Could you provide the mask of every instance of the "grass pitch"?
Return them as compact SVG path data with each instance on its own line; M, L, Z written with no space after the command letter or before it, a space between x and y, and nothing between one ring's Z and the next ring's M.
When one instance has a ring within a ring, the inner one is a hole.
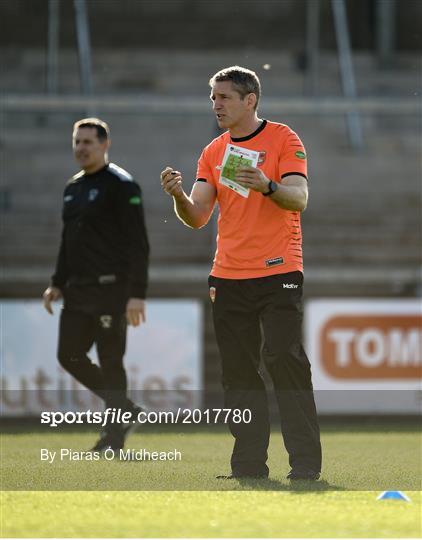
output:
M2 496L1 537L231 537L418 537L422 534L420 481L421 461L421 440L415 426L384 425L350 429L330 426L322 430L324 461L322 481L316 483L300 482L291 486L284 478L289 469L280 436L274 427L269 454L270 479L243 482L215 480L215 475L227 472L232 440L225 428L205 429L201 428L181 433L174 429L163 431L148 429L134 435L128 440L128 447L136 449L163 450L178 449L183 453L181 462L122 462L118 461L42 463L39 458L40 448L58 449L62 448L87 449L95 438L92 432L56 431L37 431L30 433L22 429L9 429L2 437ZM404 490L413 502L376 501L377 494L386 489Z

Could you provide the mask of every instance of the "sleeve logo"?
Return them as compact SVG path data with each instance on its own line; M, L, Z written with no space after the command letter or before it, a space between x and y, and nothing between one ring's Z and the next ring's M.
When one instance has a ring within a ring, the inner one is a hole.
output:
M306 154L302 151L296 151L294 155L300 159L306 159Z
M129 200L129 203L133 205L138 205L142 202L141 201L140 197L136 196L132 196Z

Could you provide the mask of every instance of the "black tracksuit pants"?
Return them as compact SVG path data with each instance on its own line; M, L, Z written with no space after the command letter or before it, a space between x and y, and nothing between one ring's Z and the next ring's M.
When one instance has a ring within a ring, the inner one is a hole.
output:
M261 354L273 382L280 414L282 435L292 469L309 469L318 473L321 469L321 450L319 429L312 387L310 364L302 345L302 290L303 276L300 271L261 278L236 280L209 276L210 297L215 299L212 304L215 333L222 361L222 380L225 398L225 407L233 409L251 409L252 421L248 423L229 422L230 430L235 439L231 462L232 473L236 475L268 475L267 458L270 430L267 396L264 382L259 372Z
M126 336L127 328L125 310L127 298L122 287L118 286L102 286L97 285L68 287L64 292L64 306L61 312L59 331L58 358L61 365L82 384L104 400L106 407L113 407L125 409L131 408L132 402L127 399L127 378L123 363L123 358L126 347ZM87 355L89 351L95 343L100 366L93 363Z

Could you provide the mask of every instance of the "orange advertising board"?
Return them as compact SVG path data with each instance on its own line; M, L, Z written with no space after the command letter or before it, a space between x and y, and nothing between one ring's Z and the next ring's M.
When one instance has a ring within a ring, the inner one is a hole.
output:
M305 345L312 368L312 374L318 410L332 414L345 413L415 414L421 411L422 401L422 299L340 299L317 299L307 302L305 310Z
M334 378L345 379L420 379L422 362L422 318L417 315L390 315L374 314L364 314L334 315L324 324L320 334L320 355L323 368Z

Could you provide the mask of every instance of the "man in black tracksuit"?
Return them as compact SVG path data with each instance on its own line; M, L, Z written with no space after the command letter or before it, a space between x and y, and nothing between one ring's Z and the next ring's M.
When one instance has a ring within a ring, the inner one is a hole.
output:
M110 143L108 126L99 119L90 118L75 123L73 134L73 150L82 170L68 181L64 192L63 229L61 243L55 271L50 285L44 293L44 307L52 314L51 302L63 296L64 304L60 320L58 355L59 363L80 382L103 399L107 407L116 407L136 414L140 410L127 398L127 380L123 362L126 344L126 323L136 326L145 321L145 303L149 248L144 219L141 190L129 173L108 161L107 153ZM100 450L110 447L117 449L123 447L128 425L109 424L93 449ZM91 362L87 353L95 342L101 367Z

